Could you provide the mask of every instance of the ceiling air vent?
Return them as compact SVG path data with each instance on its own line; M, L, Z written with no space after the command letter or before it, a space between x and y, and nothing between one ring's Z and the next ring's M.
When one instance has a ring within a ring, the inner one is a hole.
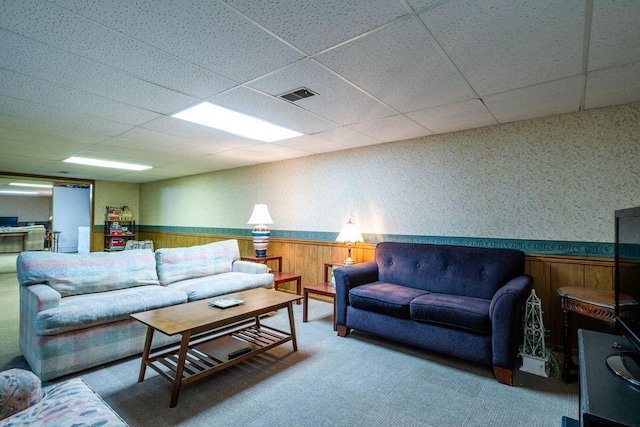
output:
M278 96L291 102L293 102L316 95L316 94L307 88L303 88L297 89Z

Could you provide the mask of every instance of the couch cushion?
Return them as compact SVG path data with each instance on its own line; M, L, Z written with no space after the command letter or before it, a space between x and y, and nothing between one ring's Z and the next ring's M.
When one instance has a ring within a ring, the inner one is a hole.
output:
M24 426L30 425L45 426L99 426L103 427L128 426L93 390L88 387L81 378L74 378L49 387L45 391L45 396L40 402L17 414L5 421L10 421L9 425Z
M34 324L34 332L39 335L54 335L127 319L130 314L182 303L188 301L185 292L156 285L117 290L108 292L73 296L62 299L59 307L49 309L39 312L36 316Z
M420 296L427 294L428 292L409 287L401 286L383 282L375 282L368 284L358 286L350 290L349 295L350 305L357 308L380 313L401 318L409 318L409 305L412 300Z
M41 380L32 372L15 368L0 372L0 420L7 418L39 402L42 397Z
M234 272L220 274L175 282L166 287L187 293L189 302L221 295L260 287L271 288L274 280L272 273L265 273L255 274Z
M522 274L524 270L524 253L517 250L445 245L421 244L390 242L383 242L376 245L375 258L379 271L379 280L438 293L458 295L489 299L508 281Z
M17 261L17 271L18 279L21 285L28 285L42 283L47 283L64 297L68 296L107 291L147 285L158 285L154 254L149 250L131 250L114 253L96 252L85 254L74 254L47 252L24 252L19 255Z
M178 281L213 275L232 271L232 263L240 258L237 240L227 240L209 244L179 248L161 248L155 252L157 272L161 285L167 285Z
M490 300L485 299L452 295L433 293L432 293L415 298L410 304L410 315L411 319L418 321L435 323L470 330L483 334L487 334L491 332L491 325L489 313Z

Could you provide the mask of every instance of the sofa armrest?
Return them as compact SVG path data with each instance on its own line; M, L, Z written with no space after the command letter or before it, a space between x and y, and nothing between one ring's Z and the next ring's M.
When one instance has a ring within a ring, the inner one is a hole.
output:
M512 369L518 344L522 337L522 307L525 300L530 291L533 280L531 276L527 275L521 275L511 280L496 292L490 304L489 311L492 327L493 365L509 369Z
M267 265L260 263L245 261L241 260L237 260L232 263L232 271L235 272L249 273L253 274L268 273L270 268Z
M378 280L378 267L376 261L371 261L347 266L341 266L334 269L334 273L336 285L336 324L346 326L346 310L348 305L348 295L350 290L355 287L368 283L374 282Z

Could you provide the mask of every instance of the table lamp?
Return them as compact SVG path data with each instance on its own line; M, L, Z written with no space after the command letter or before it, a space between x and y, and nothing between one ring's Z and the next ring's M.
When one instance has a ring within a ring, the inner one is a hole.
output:
M351 265L356 262L351 258L351 245L360 242L364 241L362 236L358 228L350 219L349 222L344 225L336 240L338 242L347 243L348 250L348 254L347 258L343 261L343 265Z
M270 230L266 224L273 224L273 221L270 215L266 204L256 204L252 214L247 224L255 224L255 225L252 231L252 237L254 248L256 253L256 257L265 257L270 237Z

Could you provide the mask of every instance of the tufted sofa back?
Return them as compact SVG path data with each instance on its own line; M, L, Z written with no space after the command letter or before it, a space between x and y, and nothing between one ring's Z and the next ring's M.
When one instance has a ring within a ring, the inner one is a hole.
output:
M387 242L383 242L376 245L375 258L378 268L380 281L436 292L480 298L491 299L498 289L512 279L524 273L524 252L517 250L471 247L461 246Z

